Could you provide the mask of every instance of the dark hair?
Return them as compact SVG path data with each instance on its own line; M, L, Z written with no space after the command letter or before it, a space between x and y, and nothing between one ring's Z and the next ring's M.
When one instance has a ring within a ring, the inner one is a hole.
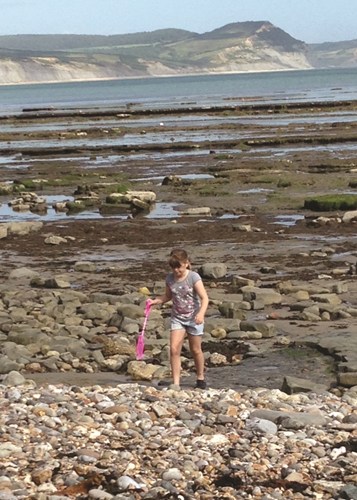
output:
M182 249L174 249L170 252L169 265L172 269L179 268L182 264L187 262L188 266L187 266L189 270L191 268L188 255L186 251Z
M170 253L170 257L174 257L181 261L182 262L188 260L189 260L188 254L184 249L176 248L177 249L173 249Z

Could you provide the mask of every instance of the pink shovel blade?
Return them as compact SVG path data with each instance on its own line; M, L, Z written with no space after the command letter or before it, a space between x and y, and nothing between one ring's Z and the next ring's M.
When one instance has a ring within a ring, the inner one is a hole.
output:
M136 347L136 358L137 360L141 360L143 359L145 346L144 335L148 318L149 316L151 307L150 300L147 300L146 303L145 312L145 316L142 331L138 337Z
M141 334L138 337L136 347L136 359L138 360L142 360L144 355L145 342L144 341L144 336L145 335Z

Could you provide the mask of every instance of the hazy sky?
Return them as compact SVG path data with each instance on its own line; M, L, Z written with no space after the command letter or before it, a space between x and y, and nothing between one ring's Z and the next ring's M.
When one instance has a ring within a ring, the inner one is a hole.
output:
M233 22L268 20L294 37L307 43L357 39L357 0L0 0L0 35L13 34L105 34L119 34L168 28L178 28L203 33Z

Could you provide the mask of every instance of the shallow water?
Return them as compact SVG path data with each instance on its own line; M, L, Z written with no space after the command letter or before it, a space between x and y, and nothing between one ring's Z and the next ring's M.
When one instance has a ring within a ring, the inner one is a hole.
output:
M32 221L37 220L44 221L57 221L63 219L102 219L107 218L126 220L131 215L128 213L101 213L99 208L82 210L77 212L64 212L56 211L52 206L54 203L66 201L73 201L73 196L56 195L54 196L45 196L47 206L47 210L45 214L40 214L29 211L18 211L14 210L6 203L0 204L0 222L7 222ZM152 219L170 219L180 217L180 211L176 210L177 204L171 203L155 203L149 213L144 212L137 216Z
M0 103L8 98L11 107L25 98L28 107L34 104L41 93L40 106L45 106L46 98L50 99L55 95L55 104L68 105L65 96L72 98L71 106L78 109L87 102L89 109L106 110L120 102L121 109L114 109L124 114L117 119L101 117L97 120L85 117L55 118L48 124L35 120L26 124L19 122L9 125L6 120L0 121L1 132L62 132L66 130L80 133L85 129L97 130L105 137L87 135L62 139L34 140L30 137L19 141L0 141L0 164L2 171L41 167L57 168L61 162L85 169L110 168L130 173L133 162L135 162L135 181L161 181L165 176L174 174L186 179L196 180L214 178L205 173L208 155L215 150L208 147L209 142L230 141L239 146L235 149L217 147L217 161L224 165L224 154L240 154L239 141L262 136L268 138L276 136L279 127L285 127L284 136L301 134L302 139L307 132L304 125L316 125L336 122L351 125L357 118L357 112L322 112L289 114L259 113L253 116L228 116L210 114L213 105L241 106L260 103L295 102L318 99L322 100L351 99L357 91L356 81L352 77L357 76L357 70L336 72L302 72L249 75L227 75L196 77L185 79L149 79L126 82L95 82L80 84L24 86L19 89L2 88ZM357 145L351 142L325 145L280 146L266 147L253 146L243 154L248 157L272 159L312 151L328 153L331 157L349 159L355 156ZM73 218L127 218L129 214L102 214L98 208L75 213L56 213L52 207L53 201L48 200L48 209L45 216L28 212L15 212L4 204L0 209L0 220L55 220ZM160 113L150 117L125 116L126 111L165 108L175 108L204 106L205 111L197 113L189 112L179 116L166 116ZM50 151L57 149L58 156L52 158L39 157L34 159L22 158L21 152L13 155L6 154L7 150L16 148L20 150L27 147L46 148ZM142 216L152 218L175 218L181 215L171 203L157 203L151 212ZM199 146L177 151L162 151L155 146L162 143L169 145L186 143ZM254 188L236 192L243 196L262 194L258 203L264 203L265 195L273 190L263 188ZM100 148L105 147L111 153L116 145L128 147L128 153L106 155ZM292 225L299 219L289 216L273 223L284 225ZM78 148L78 155L61 153L61 148L68 147ZM81 147L98 148L99 154L83 154ZM157 149L149 152L130 151L148 145ZM103 134L104 128L117 129L117 135ZM190 172L190 159L195 156L195 172ZM221 218L234 218L240 216L225 214ZM105 102L104 107L96 101L97 97ZM88 90L90 98L86 101L84 95ZM206 140L205 148L198 147ZM135 97L134 87L140 93ZM186 89L182 95L177 89ZM128 103L129 89L132 93ZM289 125L296 127L290 130Z
M292 214L294 215L280 215L276 217L273 223L274 224L281 225L289 227L290 226L294 226L298 221L303 220L306 218L302 215L296 214Z
M26 125L16 122L9 124L1 124L0 129L2 133L7 133L14 132L18 133L61 132L71 132L83 130L110 129L117 129L118 133L125 133L127 129L136 128L140 128L144 130L149 127L162 127L163 131L168 128L174 130L178 128L220 126L225 124L232 125L252 125L268 127L273 126L285 126L291 124L320 124L327 123L332 121L338 123L349 123L357 121L357 113L354 111L349 112L345 111L334 111L327 113L300 113L296 114L292 113L286 114L280 113L276 115L265 113L251 115L227 116L223 118L219 115L215 116L204 114L185 115L181 116L169 117L165 115L152 118L145 117L115 120L103 117L95 120L71 117L69 121L56 121L55 117L50 123L43 123L35 121L29 121Z
M172 132L150 132L143 134L139 133L133 134L127 132L124 136L120 135L112 137L97 137L93 138L89 136L85 137L82 136L74 138L73 137L60 139L30 139L6 141L0 141L0 149L15 148L20 151L25 148L48 149L71 147L89 147L93 148L122 146L143 147L147 144L162 144L201 143L205 141L236 141L247 139L258 134L258 132L252 131L246 131L242 132L235 130L212 130L208 129L204 131L181 130L177 135ZM272 133L265 132L264 137L272 136Z
M250 194L267 193L275 191L273 189L261 188L252 188L250 189L237 191L237 194Z
M290 155L297 153L314 151L319 152L328 152L333 153L335 158L345 158L343 159L355 158L357 148L357 144L352 142L343 142L339 143L320 145L313 144L309 145L289 146L256 147L252 147L245 153L248 155L253 155L259 158L283 157L289 154Z
M45 222L73 219L81 220L86 219L113 219L126 220L133 217L129 212L125 213L121 211L116 212L102 213L98 207L74 212L60 212L51 207L54 203L66 201L73 201L73 196L56 195L54 196L45 196L47 204L47 210L45 214L40 214L29 211L17 211L13 209L4 202L0 207L0 222L18 221L32 221L37 220ZM149 212L139 212L134 218L161 219L174 219L182 217L182 211L186 208L183 203L178 207L177 203L162 202L158 202L154 204ZM199 222L214 222L214 220L219 220L238 219L243 216L230 213L226 213L215 217L211 217L208 219L200 219ZM114 205L113 210L116 210Z

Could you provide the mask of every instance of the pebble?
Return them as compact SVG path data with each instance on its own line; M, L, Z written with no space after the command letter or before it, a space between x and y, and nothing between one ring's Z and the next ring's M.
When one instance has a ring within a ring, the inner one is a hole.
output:
M355 443L357 436L357 424L344 424L344 416L355 414L356 400L350 404L333 393L288 395L278 390L251 389L239 394L232 389L199 391L185 390L175 391L137 384L126 384L115 387L82 387L63 385L37 387L31 380L13 387L0 385L0 424L2 431L0 457L3 469L0 478L0 498L59 500L70 497L103 500L169 498L198 499L230 499L314 498L333 499L341 492L344 498L353 498L355 491L354 481L357 476ZM260 411L278 408L286 414L305 416L307 424L297 431L284 427L285 418L276 422L254 417L258 407ZM322 417L321 424L311 425L307 416L316 414L317 410Z

